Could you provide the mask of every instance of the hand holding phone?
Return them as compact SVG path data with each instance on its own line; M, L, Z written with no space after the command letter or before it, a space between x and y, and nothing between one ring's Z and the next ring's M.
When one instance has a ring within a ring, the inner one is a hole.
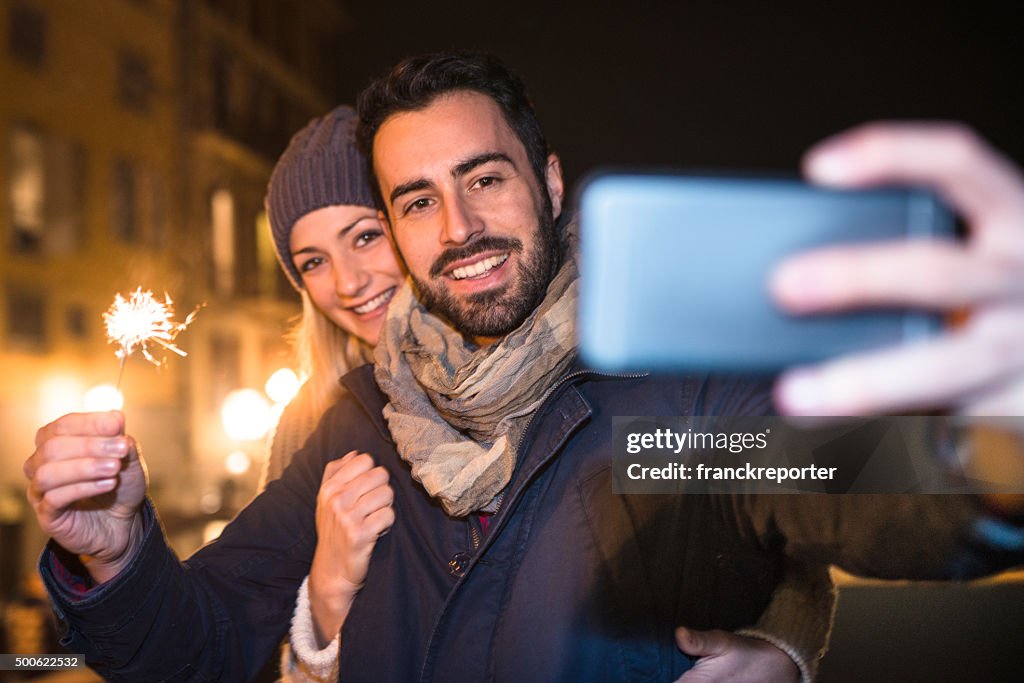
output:
M816 146L805 156L804 171L814 183L850 189L897 183L913 183L937 191L964 220L966 237L954 243L892 243L801 255L784 262L777 274L776 300L787 309L802 314L853 309L879 303L955 313L955 323L925 342L858 354L817 365L788 370L776 384L775 406L784 413L818 415L859 415L939 409L968 416L1024 416L1024 178L1018 165L962 124L946 122L878 122L855 127Z
M878 307L856 311L807 316L784 313L771 299L768 282L776 265L786 257L805 250L830 245L943 238L953 236L953 217L930 192L912 189L830 190L790 180L639 174L603 174L590 179L580 193L581 262L580 344L585 362L606 370L668 370L769 371L925 337L940 328L937 315L926 311Z

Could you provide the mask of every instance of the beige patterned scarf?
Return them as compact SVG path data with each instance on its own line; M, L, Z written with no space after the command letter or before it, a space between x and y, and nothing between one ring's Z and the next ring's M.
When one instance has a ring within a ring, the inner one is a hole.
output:
M456 517L496 508L497 497L506 487L514 471L517 447L532 414L537 410L548 388L559 379L573 359L575 344L575 316L578 274L575 259L575 244L565 244L565 262L549 286L543 302L518 329L488 347L478 349L447 324L426 310L406 284L393 298L375 355L375 378L390 401L383 412L401 457L411 464L413 476L441 503L448 514Z

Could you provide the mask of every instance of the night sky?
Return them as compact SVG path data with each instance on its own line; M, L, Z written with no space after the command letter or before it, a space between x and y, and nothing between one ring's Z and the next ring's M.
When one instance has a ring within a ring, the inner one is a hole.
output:
M350 100L367 81L404 56L444 48L473 48L494 52L524 77L552 146L562 157L568 178L574 181L594 165L623 163L698 168L795 171L802 151L814 141L850 125L873 118L953 118L967 122L1019 161L1024 160L1024 136L1017 134L1024 117L1024 79L1012 64L1024 45L1019 24L1010 18L1012 3L949 3L805 3L736 3L550 2L547 7L519 2L432 3L388 0L346 3L355 25L338 49L351 71L341 74L339 92Z

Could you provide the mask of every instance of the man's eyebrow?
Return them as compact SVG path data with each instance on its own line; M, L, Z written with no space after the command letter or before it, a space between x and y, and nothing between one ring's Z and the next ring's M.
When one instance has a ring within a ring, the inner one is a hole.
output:
M515 165L511 158L505 154L500 152L486 152L459 163L452 170L452 177L458 178L472 171L476 168L484 164L496 161L504 162L515 168Z
M429 181L424 178L412 181L396 186L389 195L389 200L393 206L396 199L402 195L428 188L430 185Z
M504 162L515 168L515 164L508 155L500 152L486 152L459 163L452 169L451 173L454 178L458 178L472 171L479 166L492 162ZM406 194L429 188L431 184L427 179L423 178L397 185L388 196L392 205L398 197Z

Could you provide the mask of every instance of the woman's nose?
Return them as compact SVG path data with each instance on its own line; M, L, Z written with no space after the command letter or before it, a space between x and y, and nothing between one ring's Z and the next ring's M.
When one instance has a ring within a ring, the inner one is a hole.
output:
M339 295L352 298L359 295L368 286L370 278L367 272L360 268L343 267L336 270L336 290Z

